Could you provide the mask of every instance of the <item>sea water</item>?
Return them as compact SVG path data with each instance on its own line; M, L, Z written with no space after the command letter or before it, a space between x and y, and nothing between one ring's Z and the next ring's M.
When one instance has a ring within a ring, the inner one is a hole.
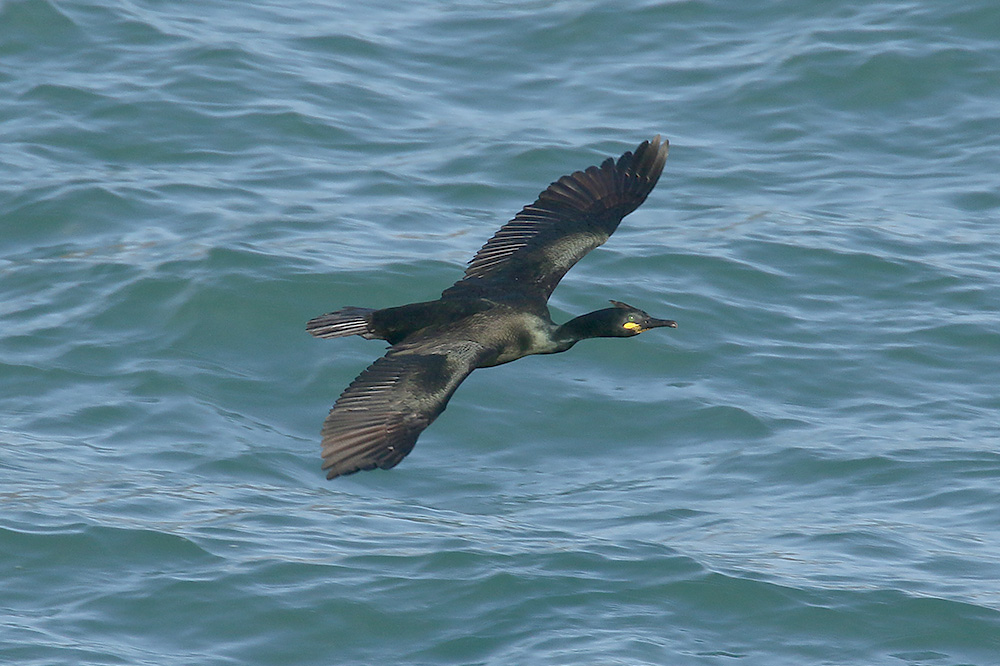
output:
M3 0L0 11L0 661L9 664L296 664L929 665L1000 664L1000 255L997 129L1000 104L1000 6L996 2L578 1L291 3ZM475 372L399 467L326 481L319 467L319 427L338 393L386 348L378 340L315 340L303 331L308 318L347 305L382 307L435 298L493 232L555 178L632 148L659 132L672 142L666 171L647 202L567 275L549 303L558 322L620 299L680 325L627 340L587 340L568 352Z

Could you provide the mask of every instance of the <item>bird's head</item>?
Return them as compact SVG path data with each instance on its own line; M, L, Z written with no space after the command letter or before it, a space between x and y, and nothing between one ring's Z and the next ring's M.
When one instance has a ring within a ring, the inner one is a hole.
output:
M658 319L639 309L619 301L611 300L613 307L599 312L607 314L603 318L607 325L607 331L603 337L632 337L650 329L662 327L677 328L677 323L672 320Z
M633 337L649 329L663 327L676 328L678 324L674 321L654 318L644 311L619 301L611 300L613 307L599 310L577 317L561 327L561 331L574 342L580 340L590 338Z

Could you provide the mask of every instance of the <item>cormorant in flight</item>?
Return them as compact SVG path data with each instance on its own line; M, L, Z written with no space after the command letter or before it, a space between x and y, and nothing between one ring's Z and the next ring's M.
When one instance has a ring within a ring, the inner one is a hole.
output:
M586 254L607 241L622 219L644 201L661 176L669 144L658 136L617 158L558 179L503 227L473 256L463 278L444 291L438 300L382 309L348 307L311 319L306 330L320 339L353 335L389 341L389 351L357 377L338 399L322 427L322 455L328 479L362 470L393 468L412 450L420 433L441 414L460 383L475 369L507 363L527 355L564 352L580 340L598 337L631 337L655 327L677 327L674 321L653 318L642 310L614 300L611 307L579 316L560 326L552 321L546 304L549 297L564 274Z

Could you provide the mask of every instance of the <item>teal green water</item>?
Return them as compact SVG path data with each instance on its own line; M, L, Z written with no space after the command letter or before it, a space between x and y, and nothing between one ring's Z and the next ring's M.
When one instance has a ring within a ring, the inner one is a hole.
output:
M1000 105L1000 6L993 2L708 2L199 3L0 0L0 662L7 664L421 664L921 665L1000 664L1000 253L997 130ZM491 234L553 179L635 146L658 132L672 141L666 172L648 202L566 277L550 304L558 321L621 299L680 324L630 340L589 340L568 352L474 373L400 467L326 482L319 468L318 429L337 394L385 348L378 341L311 339L305 320L343 305L386 306L436 297Z

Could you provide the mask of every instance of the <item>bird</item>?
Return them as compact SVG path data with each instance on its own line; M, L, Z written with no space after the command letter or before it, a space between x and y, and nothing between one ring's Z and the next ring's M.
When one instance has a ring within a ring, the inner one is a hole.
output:
M420 434L442 413L459 385L473 370L507 363L528 355L564 352L585 338L630 338L650 329L677 326L674 320L658 319L624 302L611 300L612 306L573 318L562 325L553 322L546 302L561 279L580 259L609 239L623 218L643 203L658 181L667 158L669 142L658 135L616 158L557 179L502 227L479 250L469 262L462 278L443 291L440 299L387 308L345 307L309 320L305 329L316 338L335 338L355 335L389 342L389 350L365 370L344 390L325 419L321 432L323 466L329 479L375 468L391 469L412 451Z

